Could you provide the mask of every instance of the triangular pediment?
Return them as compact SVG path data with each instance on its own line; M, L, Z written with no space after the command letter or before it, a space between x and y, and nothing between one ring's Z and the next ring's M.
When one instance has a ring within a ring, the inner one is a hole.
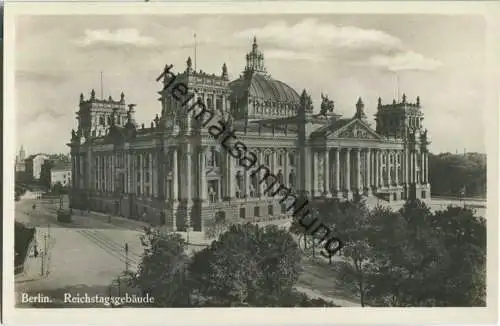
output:
M356 139L379 140L383 138L375 132L368 124L359 119L354 119L341 127L337 129L332 131L326 135L325 135L327 139L336 139L340 138L347 139Z

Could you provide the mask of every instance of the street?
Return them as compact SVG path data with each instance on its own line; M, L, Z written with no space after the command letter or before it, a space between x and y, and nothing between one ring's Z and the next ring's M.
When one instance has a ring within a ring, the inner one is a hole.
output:
M36 240L40 253L38 257L27 257L24 274L15 277L16 301L19 306L31 306L20 302L22 292L34 295L41 293L54 299L54 303L62 302L65 293L87 293L91 295L109 295L109 286L115 278L125 270L127 260L129 270L135 270L140 260L142 249L139 237L141 233L139 225L130 223L129 228L117 225L111 225L107 223L107 217L86 214L82 216L75 212L72 224L64 225L57 222L55 213L58 206L47 201L36 201L36 211L32 209L33 200L26 199L16 203L16 220L37 227ZM128 243L128 254L124 250L125 243Z

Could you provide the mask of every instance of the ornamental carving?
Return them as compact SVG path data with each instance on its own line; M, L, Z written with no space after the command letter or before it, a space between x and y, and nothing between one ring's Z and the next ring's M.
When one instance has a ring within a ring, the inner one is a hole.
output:
M370 133L369 131L362 127L355 125L353 126L340 132L338 136L341 138L347 138L366 139L372 139L374 138Z

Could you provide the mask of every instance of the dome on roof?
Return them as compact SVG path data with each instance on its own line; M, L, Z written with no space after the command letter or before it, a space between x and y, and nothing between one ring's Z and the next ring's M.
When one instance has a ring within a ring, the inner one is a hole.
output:
M300 96L293 88L282 82L271 78L264 64L264 54L260 51L255 36L254 38L251 51L246 56L247 63L244 71L240 78L228 84L231 91L231 109L234 116L240 118L272 118L287 117L296 114L297 108L300 102Z
M232 92L233 97L241 98L246 96L265 101L272 101L291 104L298 104L300 100L299 94L290 86L282 82L265 75L259 74L253 74L247 78L243 77L230 83L230 87Z

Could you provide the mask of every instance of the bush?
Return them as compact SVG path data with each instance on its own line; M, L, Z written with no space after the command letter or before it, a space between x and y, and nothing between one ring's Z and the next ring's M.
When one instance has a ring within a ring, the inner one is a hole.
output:
M15 274L21 273L24 267L24 263L27 255L29 246L33 239L35 234L35 228L27 227L21 223L16 221L15 224Z

